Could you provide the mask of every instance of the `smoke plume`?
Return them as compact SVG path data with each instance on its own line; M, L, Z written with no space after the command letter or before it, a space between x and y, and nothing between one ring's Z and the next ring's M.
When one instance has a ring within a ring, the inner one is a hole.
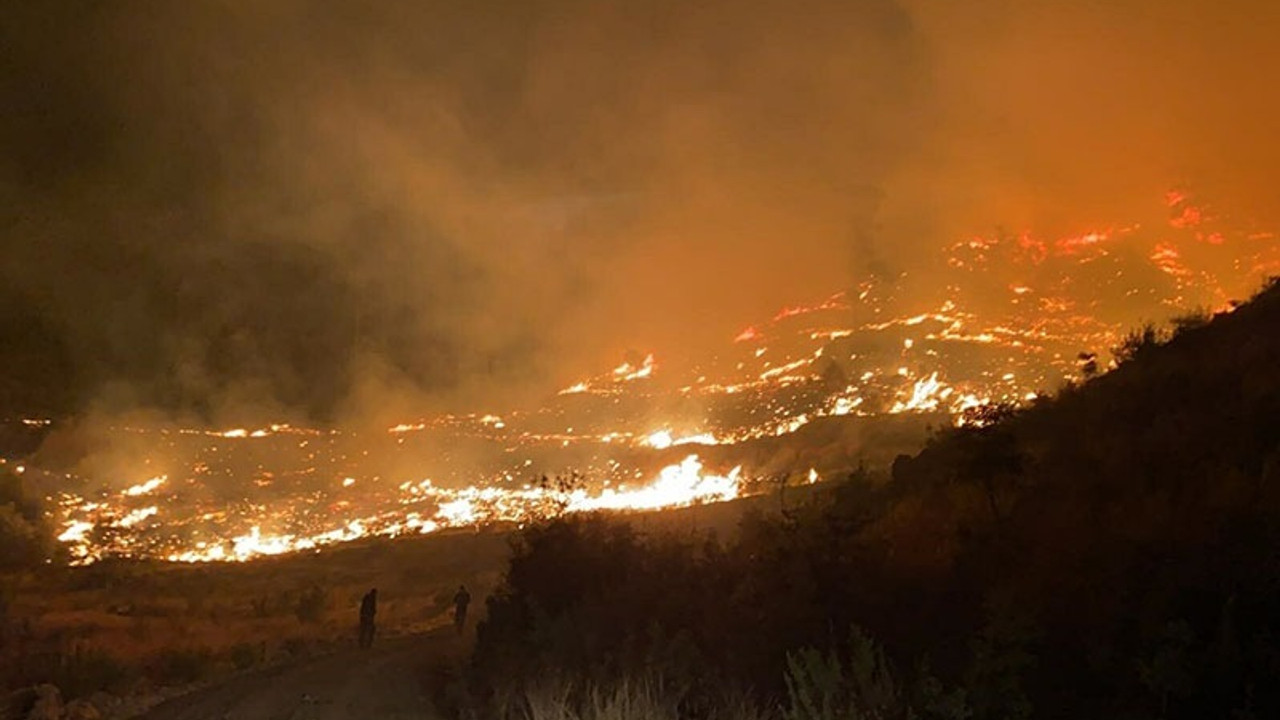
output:
M1280 148L1270 135L1278 97L1267 81L1280 67L1273 42L1280 10L1229 3L1163 2L856 0L625 3L560 0L338 4L217 0L177 3L136 1L113 3L6 3L0 42L0 207L3 357L15 372L0 393L11 406L160 408L204 418L289 417L334 421L357 415L519 402L639 352L683 363L781 305L826 296L870 274L898 282L928 282L928 257L956 235L1004 226L1070 233L1080 225L1162 217L1161 193L1187 182L1212 191L1219 211L1271 221Z

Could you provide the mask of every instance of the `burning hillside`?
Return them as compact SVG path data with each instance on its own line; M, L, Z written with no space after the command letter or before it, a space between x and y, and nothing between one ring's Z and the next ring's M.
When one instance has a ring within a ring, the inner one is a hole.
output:
M1083 361L1104 366L1123 333L1146 318L1167 317L1196 308L1223 311L1280 267L1280 242L1268 231L1232 231L1182 193L1168 195L1169 223L1164 227L1116 226L1066 238L1039 238L1026 233L967 238L950 245L928 290L903 291L911 277L874 278L810 304L786 307L725 339L721 353L683 368L647 353L563 389L539 406L495 413L421 418L374 431L322 430L282 425L216 430L160 426L113 426L106 435L117 449L109 463L69 465L52 444L22 469L49 492L60 516L61 540L78 563L118 556L189 561L244 560L374 536L395 536L500 522L519 523L556 514L596 509L652 509L731 499L782 482L804 483L846 474L861 461L882 462L921 441L927 423L958 422L967 409L993 403L1024 403L1081 375ZM878 436L869 431L819 443L801 430L839 421L861 429L912 416L921 420Z

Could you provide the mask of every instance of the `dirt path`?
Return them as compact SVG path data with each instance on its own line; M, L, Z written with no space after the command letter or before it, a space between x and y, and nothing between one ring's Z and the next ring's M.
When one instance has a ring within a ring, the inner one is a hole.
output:
M370 651L346 650L293 665L267 669L235 678L222 684L169 700L143 716L144 720L390 720L437 718L423 683L432 660L445 658L458 651L456 640L450 631L440 630L429 634L386 640Z

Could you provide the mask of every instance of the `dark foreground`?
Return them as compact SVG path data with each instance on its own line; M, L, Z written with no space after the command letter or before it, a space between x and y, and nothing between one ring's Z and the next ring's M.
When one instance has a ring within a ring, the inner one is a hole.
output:
M446 660L463 650L451 631L442 629L434 632L378 642L372 650L363 651L354 647L293 665L261 670L163 703L144 716L148 720L259 720L275 718L306 720L422 719L437 716L422 680L429 676L426 670L432 663Z

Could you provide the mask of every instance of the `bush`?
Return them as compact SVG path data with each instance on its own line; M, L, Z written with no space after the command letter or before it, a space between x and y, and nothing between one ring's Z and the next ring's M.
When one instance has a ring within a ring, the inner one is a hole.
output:
M887 720L913 717L894 681L892 672L881 648L856 627L852 630L845 661L834 649L824 653L810 647L788 654L786 680L788 702L782 720Z
M318 586L313 586L312 588L302 593L296 608L296 615L300 622L307 623L319 623L323 618L329 604L328 594L324 589Z
M291 637L284 640L281 647L284 652L291 657L296 658L304 657L310 651L310 644L306 639L299 637Z
M215 660L213 653L206 648L196 648L177 648L166 650L152 663L150 676L162 685L180 685L192 683L207 678L212 672Z
M1119 345L1112 349L1112 353L1117 363L1122 364L1132 361L1165 343L1167 339L1167 334L1148 321L1140 328L1132 330L1122 339Z
M1174 317L1171 321L1174 337L1179 336L1187 332L1207 325L1212 320L1212 315L1208 309L1201 307L1182 315Z
M234 668L239 671L247 670L257 664L261 658L260 648L252 643L242 642L233 646L229 652L229 658Z
M511 720L677 720L682 717L679 711L678 697L667 691L662 681L654 679L635 681L624 679L609 687L595 686L576 688L566 681L553 679L544 681L525 691L511 707L504 708L498 715ZM757 714L750 717L766 720L764 716Z
M137 677L136 669L108 652L96 649L79 648L69 653L55 652L31 653L24 657L16 679L22 685L33 685L48 683L58 687L67 698L85 697L99 691L122 693Z

